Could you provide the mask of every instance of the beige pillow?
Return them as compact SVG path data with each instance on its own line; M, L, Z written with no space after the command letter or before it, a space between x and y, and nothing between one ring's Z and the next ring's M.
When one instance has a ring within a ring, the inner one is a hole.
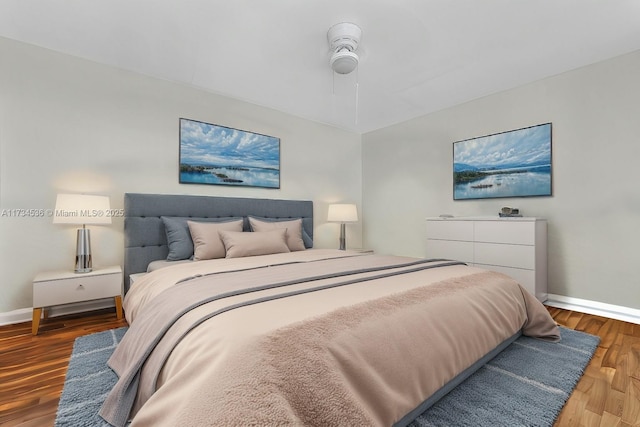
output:
M211 223L188 221L187 222L194 246L194 260L203 260L219 258L224 258L226 254L225 247L219 234L220 230L242 232L243 226L243 219L232 221Z
M264 232L283 228L287 230L286 239L287 246L289 247L290 251L298 251L305 250L305 246L302 237L302 219L298 219L285 221L262 221L255 218L249 217L249 220L251 228L254 232Z
M248 232L220 231L220 236L224 244L226 251L226 258L232 258L261 255L290 252L286 242L286 229L283 228L270 231L262 232Z

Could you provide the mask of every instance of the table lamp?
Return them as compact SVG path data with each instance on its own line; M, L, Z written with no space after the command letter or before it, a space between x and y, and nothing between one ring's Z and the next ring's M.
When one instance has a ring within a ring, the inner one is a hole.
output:
M355 204L330 204L328 210L328 215L327 220L330 222L337 222L341 223L340 236L340 250L346 250L346 241L345 224L348 222L358 222L357 209Z
M97 224L111 224L111 217L109 214L110 205L108 196L89 195L81 194L58 194L57 196L53 223L60 224L82 224L82 228L77 230L77 241L75 263L75 273L86 273L92 271L92 259L90 243L90 230L86 228L86 225Z

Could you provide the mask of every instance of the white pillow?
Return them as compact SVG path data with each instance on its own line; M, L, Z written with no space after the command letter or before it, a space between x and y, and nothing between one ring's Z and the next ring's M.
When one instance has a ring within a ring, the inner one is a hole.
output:
M286 229L283 228L275 230L262 232L247 232L225 231L218 231L226 249L226 258L232 258L280 253L290 252L286 242Z
M203 260L219 258L224 258L226 254L225 247L219 234L221 230L242 232L243 226L243 219L232 221L211 223L188 221L187 222L194 246L194 260Z
M287 246L289 247L290 251L300 251L306 249L302 237L302 219L289 220L285 221L262 221L252 217L248 217L251 228L254 232L264 232L283 228L287 230L286 239Z

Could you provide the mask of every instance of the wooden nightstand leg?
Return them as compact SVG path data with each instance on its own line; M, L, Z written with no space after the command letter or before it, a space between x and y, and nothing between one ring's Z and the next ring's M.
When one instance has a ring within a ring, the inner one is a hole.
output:
M32 325L32 335L37 335L42 311L42 308L34 308L33 310Z
M119 295L114 297L116 308L116 312L117 318L118 320L122 319L123 315L122 308L122 297Z

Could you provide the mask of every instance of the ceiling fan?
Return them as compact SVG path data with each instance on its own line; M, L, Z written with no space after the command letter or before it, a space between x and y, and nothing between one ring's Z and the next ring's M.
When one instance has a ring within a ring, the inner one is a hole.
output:
M359 58L355 51L357 50L362 34L362 30L355 24L347 22L343 22L334 25L328 30L327 37L330 47L331 52L330 63L332 70L339 74L348 74L355 70L358 65Z

